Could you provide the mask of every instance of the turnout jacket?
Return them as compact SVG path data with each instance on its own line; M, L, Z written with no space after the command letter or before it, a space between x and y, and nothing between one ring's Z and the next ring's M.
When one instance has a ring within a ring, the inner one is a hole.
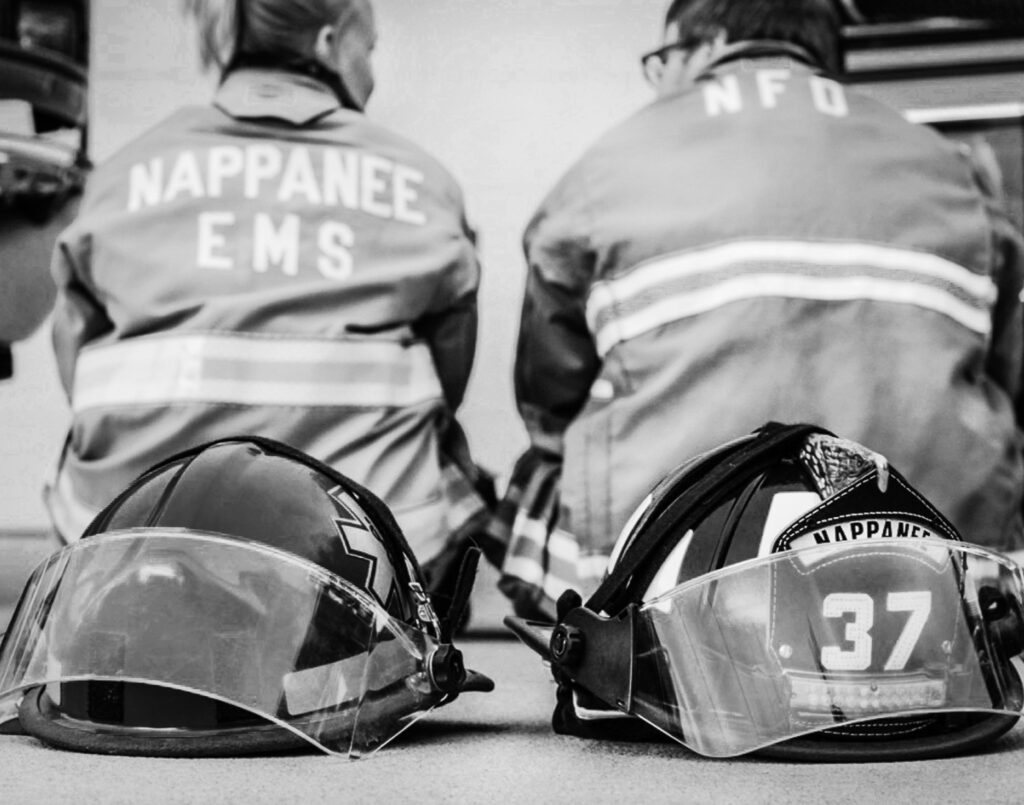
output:
M463 471L474 471L453 414L462 400L475 352L479 268L460 190L448 172L421 149L339 104L327 86L302 74L243 68L227 76L210 107L183 108L102 164L90 178L79 217L61 236L52 267L59 293L52 332L57 360L72 411L72 425L58 471L44 493L56 527L65 538L75 538L92 517L139 473L169 454L214 438L246 433L272 437L311 454L372 489L391 507L422 562L440 553L449 537L483 510Z
M1022 342L1020 293L1024 268L1021 240L989 195L966 149L810 68L783 47L745 43L710 68L693 87L647 106L600 139L561 179L530 222L523 239L529 271L514 371L518 405L542 467L561 460L560 511L554 531L523 528L506 561L506 572L536 584L546 572L556 577L546 592L553 599L564 586L587 586L603 574L607 555L631 512L670 469L701 452L771 421L815 423L882 453L958 526L965 539L1002 549L1021 548L1019 517L1022 481L1021 444L1013 410L1020 379Z

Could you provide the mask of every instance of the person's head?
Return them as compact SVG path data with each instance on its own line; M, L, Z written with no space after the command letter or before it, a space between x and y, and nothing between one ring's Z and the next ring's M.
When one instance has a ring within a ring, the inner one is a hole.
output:
M839 38L841 22L832 0L673 0L666 13L662 47L645 56L645 73L659 95L674 92L687 86L729 45L740 42L770 40L788 43L804 50L825 69L836 72L839 68L840 50Z
M350 99L359 107L365 105L375 85L370 57L377 38L373 10L369 0L184 0L186 12L195 17L200 40L200 55L204 67L215 66L223 71L246 61L296 66L315 65L338 77Z

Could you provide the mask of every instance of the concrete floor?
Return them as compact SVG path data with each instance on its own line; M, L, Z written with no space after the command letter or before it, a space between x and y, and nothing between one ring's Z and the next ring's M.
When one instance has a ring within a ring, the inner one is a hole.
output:
M755 759L711 761L674 744L599 743L554 735L549 726L554 689L548 672L529 650L507 637L499 625L506 606L493 589L493 572L481 573L470 636L460 643L469 665L493 676L498 686L492 694L469 694L424 718L378 754L360 761L337 760L314 752L251 759L161 760L80 755L49 749L30 737L0 736L0 803L74 803L78 805L117 803L303 803L530 803L791 802L863 803L1024 802L1024 728L1018 727L983 754L941 761L858 765L792 764ZM5 621L28 567L46 550L42 541L0 540L0 620Z

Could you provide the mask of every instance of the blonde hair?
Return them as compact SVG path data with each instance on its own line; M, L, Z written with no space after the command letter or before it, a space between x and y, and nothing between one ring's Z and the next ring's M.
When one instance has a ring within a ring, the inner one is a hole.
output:
M310 58L318 33L324 25L342 26L357 9L357 4L351 0L182 0L184 12L195 20L199 39L199 55L204 68L215 67L222 70L239 54L289 60Z

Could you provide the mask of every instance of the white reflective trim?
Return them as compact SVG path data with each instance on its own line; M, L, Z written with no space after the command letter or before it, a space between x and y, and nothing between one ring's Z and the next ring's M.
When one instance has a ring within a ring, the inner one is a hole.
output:
M524 582L540 588L550 599L555 600L567 589L578 587L580 560L578 543L572 535L557 527L549 533L545 523L530 517L521 509L512 528L514 539L502 566L502 574L520 579ZM544 559L542 563L536 559L535 553ZM523 548L530 544L533 549Z
M44 491L45 503L54 526L62 539L69 543L77 541L86 528L100 511L100 509L90 507L79 499L67 472L60 469L56 474L56 478L45 486Z
M486 508L485 504L465 474L455 464L443 464L441 471L442 486L445 500L445 518L449 533L454 533L473 518L481 514Z
M655 498L652 491L643 500L633 511L620 531L609 557L608 562L610 566L614 566L618 562L628 540L637 525L643 516L648 510Z
M536 562L531 559L520 557L510 556L505 561L502 568L503 575L512 577L541 589L546 597L556 602L567 589L578 589L578 583L576 579L569 580L558 576L550 570L546 570Z
M594 333L598 353L603 356L618 343L668 323L712 310L736 301L764 297L777 297L829 301L868 300L912 305L945 315L970 330L987 337L991 330L990 312L973 306L946 290L907 279L884 279L872 276L826 277L795 273L749 273L694 291L682 291L666 296L662 294L657 302L597 326L600 314L616 303L694 270L680 259L680 274L663 264L651 265L638 271L642 276L630 275L619 280L595 286L588 301L588 320ZM995 287L991 280L960 270L971 279L954 283L987 304L995 299Z
M587 320L596 338L599 355L605 355L615 344L667 323L704 312L743 299L776 296L827 301L846 301L859 299L910 304L946 315L974 332L987 336L991 328L989 309L998 293L992 280L938 256L874 244L785 241L741 241L669 256L643 263L622 277L594 284L587 302ZM705 288L658 294L658 302L602 323L602 315L639 296L654 293L682 279L730 269L749 264L749 272ZM870 275L835 277L802 273L801 268L812 270L831 266L870 268L891 272L889 279ZM975 300L975 306L950 291L914 279L914 275L951 285ZM785 265L798 267L788 272Z
M510 547L509 560L513 557L522 558L520 554L528 554L532 551L523 548L524 544L533 546L536 551L543 555L549 553L547 545L548 539L548 527L546 523L540 520L530 517L525 510L519 509L512 527L513 542ZM573 565L575 564L576 554L570 551L566 557L566 551L555 551L555 556ZM562 548L568 547L563 543ZM531 558L531 562L536 561Z
M870 277L857 277L829 279L787 274L763 274L738 277L701 291L683 293L663 298L656 304L609 322L595 334L598 354L604 355L618 343L635 337L665 324L719 308L731 302L764 297L779 297L826 301L869 300L912 305L946 315L968 329L987 337L991 328L990 314L972 307L947 292L911 282L896 282Z
M511 576L536 586L541 586L546 575L545 569L537 562L530 558L512 555L506 558L501 568L503 575Z
M530 443L532 447L552 453L556 455L561 455L564 449L563 440L563 435L560 433L547 433L537 428L531 428L529 433ZM1024 295L1024 289L1021 294Z
M404 407L439 398L442 392L427 345L380 341L339 341L273 338L230 334L194 334L190 335L150 337L84 350L77 363L72 398L74 412L120 405L152 405L185 402L203 402L254 405Z
M577 562L578 573L579 579L599 580L604 578L608 570L609 565L609 561L608 557L602 554L588 555L580 556Z
M689 529L683 536L659 569L644 593L643 600L649 600L662 595L678 585L681 574L682 565L693 539L694 533L693 529Z
M613 399L615 395L615 391L614 384L606 378L599 377L593 383L590 389L589 395L590 399L605 401Z
M547 548L550 555L558 558L567 563L577 564L580 558L579 553L579 545L573 536L567 532L561 529L555 528L548 537Z
M770 555L776 539L788 526L801 516L822 503L822 498L817 492L809 491L785 491L775 493L772 498L761 536L757 556L761 557Z
M832 243L769 240L731 242L704 249L671 255L642 263L622 277L596 284L595 289L607 285L613 292L615 298L622 300L680 278L748 263L759 265L774 263L796 263L811 267L834 266L879 268L903 274L909 272L934 277L958 286L981 301L991 303L996 297L995 285L989 277L975 274L957 264L935 255L873 244L844 242ZM598 312L588 300L588 319Z

